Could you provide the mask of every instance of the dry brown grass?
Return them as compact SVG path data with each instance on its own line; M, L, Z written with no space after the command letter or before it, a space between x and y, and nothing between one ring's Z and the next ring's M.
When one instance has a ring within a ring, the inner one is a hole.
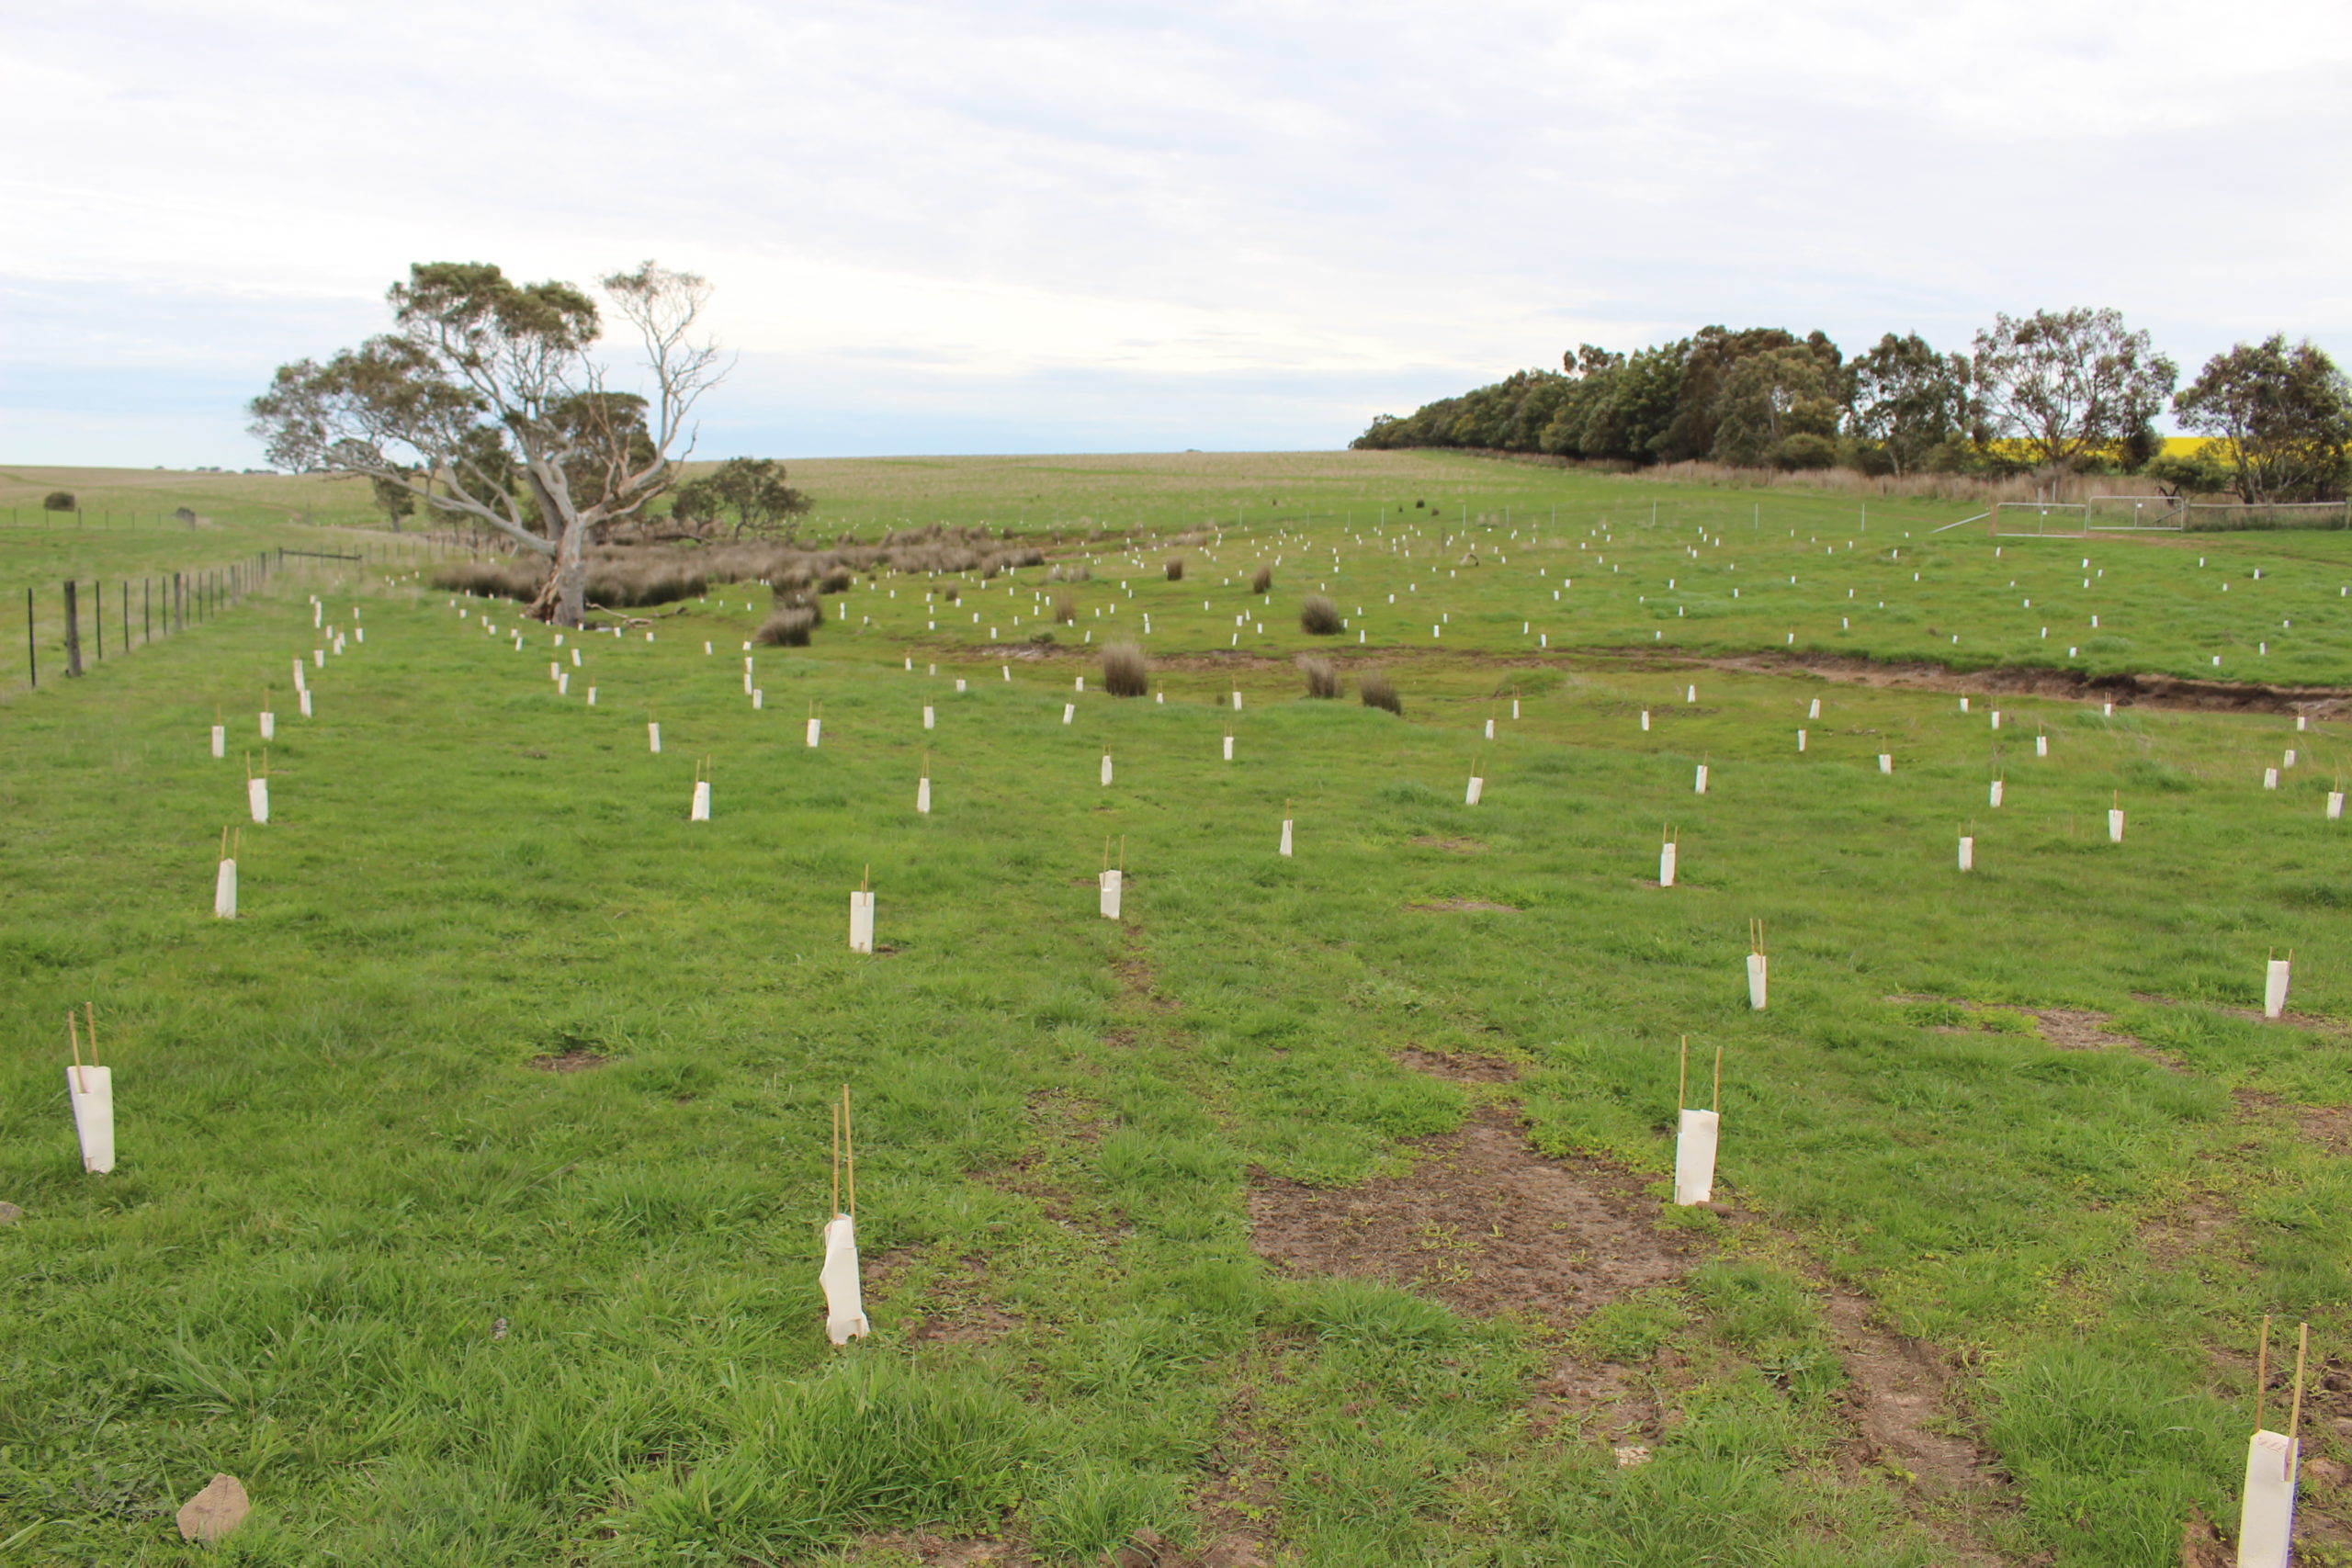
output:
M1261 564L1254 571L1250 581L1250 591L1261 594L1269 592L1274 577L1271 567Z
M1053 617L1060 624L1070 625L1075 623L1077 607L1074 596L1065 592L1057 594L1053 602Z
M763 646L807 647L820 620L817 609L804 604L794 604L776 609L763 621L754 634L753 642Z
M1329 659L1303 655L1298 660L1298 665L1304 676L1307 696L1318 699L1337 699L1341 694L1341 683L1339 667Z
M1328 596L1319 593L1307 595L1302 604L1300 621L1302 628L1312 636L1336 636L1343 630L1343 621L1335 604Z
M1388 676L1381 671L1370 671L1362 675L1358 682L1360 699L1364 705L1379 708L1402 717L1403 710L1401 697Z
M1147 694L1148 688L1147 659L1140 647L1133 643L1120 643L1108 646L1102 655L1103 687L1114 697L1140 697Z
M1166 579L1170 581L1180 581L1183 579L1185 571L1185 562L1182 557L1168 558L1164 568Z

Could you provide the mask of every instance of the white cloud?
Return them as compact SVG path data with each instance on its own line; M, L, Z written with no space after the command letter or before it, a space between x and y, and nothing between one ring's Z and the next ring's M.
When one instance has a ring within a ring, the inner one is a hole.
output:
M2352 148L2332 86L2352 55L2352 13L2335 6L1978 3L1905 12L1833 0L1543 6L814 4L775 7L692 0L658 10L447 3L365 8L254 3L6 5L0 28L0 437L12 459L243 460L236 400L175 400L177 438L123 414L171 377L208 397L372 330L382 287L416 258L492 258L519 275L582 276L650 254L715 278L719 330L749 355L722 415L745 442L773 451L944 449L1023 435L1040 446L1337 444L1368 418L1598 340L1624 347L1713 321L1820 327L1854 347L1892 328L1956 344L1996 310L2113 303L2190 363L2237 337L2280 329L2352 345L2352 305L2335 265L2352 221L2326 197Z

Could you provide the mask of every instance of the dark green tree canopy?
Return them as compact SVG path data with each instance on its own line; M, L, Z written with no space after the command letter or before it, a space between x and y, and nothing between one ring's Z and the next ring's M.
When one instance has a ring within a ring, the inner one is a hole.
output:
M2346 491L2348 452L2352 452L2352 387L2329 355L2307 341L2290 346L2282 333L2256 344L2241 344L2209 361L2194 382L2175 400L2175 411L2184 428L2216 439L2220 461L2242 500L2248 503L2341 499Z
M788 532L790 520L810 510L812 503L807 494L787 483L786 465L775 459L739 457L728 459L711 473L679 485L673 499L673 516L695 525L731 523L733 538Z
M1975 334L1973 359L1975 390L1994 436L2019 439L2036 467L2075 468L2104 455L2137 446L2144 454L2156 449L2152 424L2171 395L2177 373L2173 362L2154 350L2147 332L2130 332L2120 310L2077 308L2018 318L1998 313L1995 325Z
M1857 438L1878 446L1897 475L1919 469L1935 451L1964 437L1970 424L1970 364L1965 355L1940 354L1916 333L1899 336L1889 332L1873 349L1853 361L1850 427Z

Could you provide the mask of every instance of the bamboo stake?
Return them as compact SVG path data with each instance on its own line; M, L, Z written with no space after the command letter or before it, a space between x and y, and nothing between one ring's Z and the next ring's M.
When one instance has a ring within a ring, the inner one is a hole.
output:
M1679 1069L1678 1083L1678 1116L1687 1101L1688 1034L1681 1036Z
M2296 1457L2296 1443L2299 1438L2300 1414L2302 1402L2303 1383L2308 1346L2308 1322L2299 1324L2299 1337L2289 1433L2290 1459Z
M88 1090L81 1057L77 1021L74 1011L69 1008L68 1012L69 1032L77 1092L86 1094ZM95 1048L92 1055L95 1059Z
M1720 1109L1721 1071L1724 1046L1719 1043L1715 1055L1713 1073L1713 1086L1711 1110L1718 1113Z
M854 1218L856 1205L854 1178L854 1150L849 1087L843 1084L842 1093L842 1127L849 1215Z
M841 1213L841 1178L842 1135L841 1105L836 1103L831 1107L832 1126L832 1160L831 1168L832 1187L831 1212L835 1214Z

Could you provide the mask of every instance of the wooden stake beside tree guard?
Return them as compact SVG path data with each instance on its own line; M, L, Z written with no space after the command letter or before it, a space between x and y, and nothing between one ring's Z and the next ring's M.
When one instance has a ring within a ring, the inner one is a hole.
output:
M871 954L874 950L875 898L870 887L870 864L862 875L861 888L851 893L849 945L852 952Z
M1714 1064L1713 1108L1702 1111L1687 1108L1688 1035L1681 1036L1680 1070L1678 1087L1678 1133L1676 1155L1674 1201L1678 1207L1710 1203L1719 1137L1722 1045L1717 1046Z
M1768 1004L1768 961L1764 945L1763 924L1760 919L1751 919L1751 951L1747 959L1748 992L1752 1010L1765 1010Z
M217 918L232 919L236 919L238 890L236 844L233 829L224 826L216 884L214 913Z
M855 1235L854 1155L849 1089L845 1084L833 1106L833 1180L832 1214L824 1230L825 1255L819 1280L827 1303L827 1333L835 1347L871 1334L863 1307L861 1274Z
M86 1002L91 1061L83 1064L75 1015L69 1007L68 1019L73 1064L67 1070L70 1100L85 1173L107 1174L116 1164L110 1068L98 1065L94 1008Z
M2286 959L2277 958L2274 948L2267 962L2264 1000L2264 1017L2269 1021L2282 1018L2290 988L2292 949Z
M2308 1348L2308 1323L2299 1325L2298 1351L2288 1432L2281 1434L2263 1427L2271 1317L2263 1318L2256 1382L2255 1431L2250 1440L2242 1499L2236 1561L2240 1568L2288 1568L2290 1559L2295 1496L2300 1474L2300 1415Z

